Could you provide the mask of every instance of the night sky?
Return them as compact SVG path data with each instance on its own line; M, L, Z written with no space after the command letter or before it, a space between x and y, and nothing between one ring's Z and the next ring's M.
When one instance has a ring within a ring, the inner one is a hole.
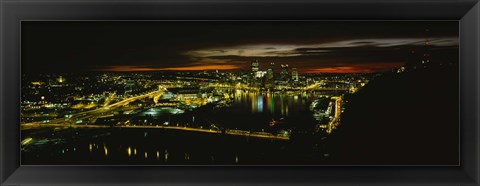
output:
M273 62L279 66L286 63L291 67L295 67L302 73L335 73L380 72L403 65L412 51L422 51L425 39L425 29L429 29L429 43L432 51L445 55L454 54L458 55L458 21L437 21L433 22L417 21L405 22L401 21L375 22L371 21L347 22L299 22L295 21L287 22L280 21L276 22L227 21L223 22L190 21L144 21L142 22L22 22L22 73L53 73L95 71L146 71L169 70L222 70L235 71L248 70L252 60L259 60L263 69L267 68L269 63Z

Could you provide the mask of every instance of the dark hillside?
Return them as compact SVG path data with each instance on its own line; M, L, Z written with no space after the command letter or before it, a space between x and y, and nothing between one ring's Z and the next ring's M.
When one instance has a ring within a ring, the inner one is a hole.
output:
M329 140L329 148L331 152L331 157L334 163L345 164L400 164L404 165L415 164L458 164L459 133L458 68L457 64L438 64L398 74L394 73L388 73L373 80L354 95L347 97L348 102L345 111L342 116L342 124Z

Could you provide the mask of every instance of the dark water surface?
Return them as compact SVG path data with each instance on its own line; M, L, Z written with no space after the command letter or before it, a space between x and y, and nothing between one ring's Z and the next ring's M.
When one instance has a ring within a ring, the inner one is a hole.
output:
M187 165L223 165L246 164L260 165L269 164L317 164L326 160L321 151L310 150L308 145L303 147L292 141L273 140L239 136L232 136L221 134L198 133L192 132L161 129L124 129L118 128L96 129L74 129L70 128L55 132L55 138L44 134L52 133L54 129L43 129L43 132L35 134L35 130L23 131L24 135L32 136L34 141L26 146L22 152L22 164L75 164L79 165L96 164L133 164L154 165L158 164Z

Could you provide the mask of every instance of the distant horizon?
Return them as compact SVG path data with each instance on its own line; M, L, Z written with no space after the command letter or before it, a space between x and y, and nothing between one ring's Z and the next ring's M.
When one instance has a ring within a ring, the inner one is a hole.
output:
M72 72L74 71L58 72L46 72L31 74L33 73L21 73L24 75L50 75L73 74L80 73L78 74L87 73L146 73L153 72L151 73L160 72L168 72L172 73L179 72L213 72L218 71L213 69L211 70L140 70L132 71L110 70L112 71L104 70L96 70L82 71L78 71ZM390 69L385 71L365 72L307 72L303 73L299 71L299 74L373 74L384 73L389 71L392 69ZM229 70L218 70L220 72L239 73L251 73L247 70L239 71ZM275 72L275 74L279 74L281 72Z
M94 69L89 71L94 72L161 72L165 71L174 72L191 72L212 71L216 71L216 70L224 72L229 72L236 73L249 71L250 69L246 68L242 68L229 66L219 66L219 68L214 68L217 66L201 67L183 67L161 68L150 68L146 67L126 66L111 66L113 67L108 67L104 69ZM405 64L392 64L391 68L381 71L360 70L356 70L349 67L326 68L314 69L306 69L298 68L292 65L291 68L297 68L297 71L301 74L316 74L320 73L339 74L365 73L383 73L392 69L399 68ZM275 71L280 71L280 69L276 67ZM265 68L261 70L266 70Z
M414 21L387 22L383 21L364 22L360 21L334 22L311 21L303 22L218 22L214 21L200 22L191 21L179 22L92 22L85 21L73 22L54 22L44 21L34 22L24 21L22 25L22 71L26 73L87 71L130 72L175 70L180 71L195 71L214 70L235 71L248 70L251 60L257 60L264 65L273 61L276 65L287 64L297 68L299 73L381 73L399 67L409 62L411 53L415 51L421 52L427 46L434 54L431 59L454 59L458 54L458 22Z

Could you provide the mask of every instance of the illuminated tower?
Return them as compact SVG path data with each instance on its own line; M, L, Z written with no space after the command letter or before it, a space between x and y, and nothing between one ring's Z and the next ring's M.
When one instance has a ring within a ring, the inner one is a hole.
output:
M426 64L430 63L430 46L429 33L430 31L427 27L425 30L425 34L424 49L423 54L421 60L422 66L425 67L426 65Z
M405 67L404 70L416 70L421 68L425 68L431 61L430 60L431 56L430 52L431 42L429 38L429 35L430 29L426 28L424 31L424 36L425 38L423 44L423 48L420 47L418 50L413 50L409 51L406 58L407 62L404 67Z

